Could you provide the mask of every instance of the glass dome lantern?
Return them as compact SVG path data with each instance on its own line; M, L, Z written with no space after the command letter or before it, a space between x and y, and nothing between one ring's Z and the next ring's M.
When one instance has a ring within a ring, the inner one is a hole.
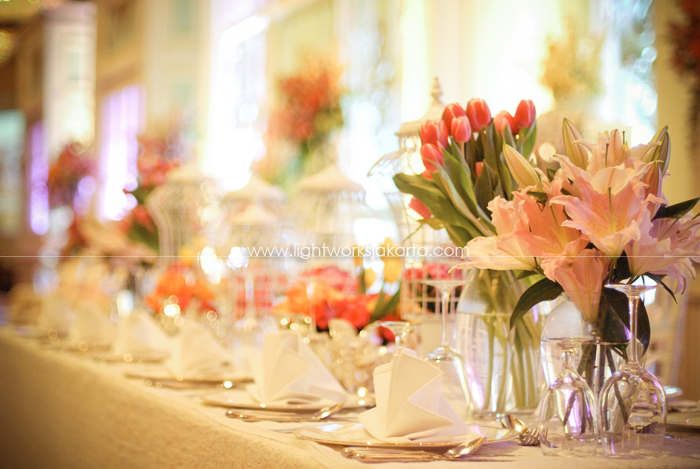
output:
M188 252L193 255L197 252L205 232L206 225L211 218L211 214L216 212L215 187L214 181L206 176L193 164L187 164L171 170L167 175L166 183L153 190L146 200L146 206L158 229L159 241L159 254L162 266L177 262L180 256Z
M461 260L456 256L446 257L434 255L446 249L455 247L445 229L436 230L429 226L419 223L422 217L409 206L412 196L399 191L392 178L397 174L422 175L426 169L422 161L421 154L420 127L426 120L440 120L445 107L441 100L442 92L438 79L435 77L431 93L432 101L426 113L418 120L403 123L396 134L399 141L399 149L383 156L374 164L368 174L371 179L378 183L386 197L395 219L401 241L400 245L406 249L407 256L403 257L401 301L401 310L404 317L421 320L424 313L433 313L439 311L439 296L435 288L424 285L421 280L444 278L459 278L463 275L459 269L448 274L449 267ZM450 303L450 312L455 312L456 300ZM453 297L458 298L462 287L458 287Z

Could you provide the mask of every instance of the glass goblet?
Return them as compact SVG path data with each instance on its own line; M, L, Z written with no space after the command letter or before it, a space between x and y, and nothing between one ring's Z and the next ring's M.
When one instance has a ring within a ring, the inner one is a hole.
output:
M424 360L431 363L443 371L442 382L442 392L455 410L461 417L466 418L469 412L468 386L466 382L464 361L461 355L449 345L447 338L447 312L452 293L457 286L464 285L464 280L445 278L447 279L433 279L420 281L425 285L434 287L441 297L442 344L425 356Z
M645 292L651 290L657 286L622 284L612 284L606 286L626 294L628 301L630 324L630 344L627 362L606 381L599 397L599 413L601 421L601 435L606 455L612 456L648 452L660 449L664 442L667 409L664 389L656 377L641 366L638 359L637 339L638 308L641 295Z
M394 335L394 341L396 348L401 347L406 347L405 342L408 335L412 331L412 326L410 322L406 321L381 321L381 325L386 328L390 330Z

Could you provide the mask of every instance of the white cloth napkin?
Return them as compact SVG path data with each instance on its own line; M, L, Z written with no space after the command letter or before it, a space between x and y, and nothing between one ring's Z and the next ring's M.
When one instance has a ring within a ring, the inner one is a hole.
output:
M72 325L69 330L67 339L70 344L77 344L84 343L90 346L100 346L105 347L110 346L116 335L116 326L110 319L108 311L104 311L100 305L87 301L83 301L77 305L75 312L76 314L76 320Z
M376 368L374 372L376 407L359 415L359 419L371 436L386 442L397 443L447 441L468 434L468 428L441 392L442 371L431 364L416 357L415 351L399 348L394 356L392 362Z
M42 333L53 329L60 335L67 334L71 326L76 321L75 313L68 300L57 294L51 294L42 299L41 310L38 320L37 327L38 331Z
M114 354L119 355L130 354L136 356L147 355L157 353L168 355L170 350L170 345L168 337L158 324L147 313L136 310L120 321L118 325L116 338L114 342L112 350Z
M260 403L290 405L296 403L318 403L325 399L334 402L346 402L348 394L331 373L322 363L296 331L283 331L265 335L262 360L258 360L257 366L252 367L256 385L248 387L251 397Z
M234 363L232 354L221 346L213 335L203 325L192 319L185 318L185 321L179 333L172 341L170 358L165 364L166 368L175 376L186 378L230 378L236 375L233 363Z

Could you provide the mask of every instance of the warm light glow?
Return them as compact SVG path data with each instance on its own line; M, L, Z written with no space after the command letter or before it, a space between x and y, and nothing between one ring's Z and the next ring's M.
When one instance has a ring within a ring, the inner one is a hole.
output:
M425 6L422 0L404 0L401 22L403 45L402 59L403 63L402 78L402 102L401 117L404 122L419 119L426 111L430 101L429 91L431 87L431 79L428 75L428 61Z

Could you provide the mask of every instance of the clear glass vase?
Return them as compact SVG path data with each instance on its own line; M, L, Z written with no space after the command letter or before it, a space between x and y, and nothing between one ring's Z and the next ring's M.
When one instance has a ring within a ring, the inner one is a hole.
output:
M511 331L509 325L511 313L522 291L514 284L515 278L513 272L504 272L472 269L467 275L466 285L463 289L457 308L457 348L465 362L465 371L474 417L482 419L497 418L502 414L511 413L532 414L536 409L542 395L544 379L540 362L540 336L543 316L542 311L549 306L544 304L525 315Z

